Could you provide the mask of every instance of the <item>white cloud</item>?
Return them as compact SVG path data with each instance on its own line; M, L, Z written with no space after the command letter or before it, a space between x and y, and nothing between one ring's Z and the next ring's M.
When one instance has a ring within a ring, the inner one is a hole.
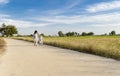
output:
M69 3L69 1L64 5L63 5L59 8L51 10L43 11L44 15L46 12L46 14L55 15L66 13L67 12L72 10L70 9L72 9L78 5L83 1L81 0L74 0L76 1L71 0Z
M9 3L9 0L0 0L0 4L5 4Z
M10 15L4 14L0 14L0 18L3 19L1 18L6 18L10 17Z
M82 25L98 26L100 27L101 25L101 27L106 26L119 26L120 24L120 13L111 13L107 14L103 14L90 16L82 15L66 16L59 16L43 17L39 17L31 19L32 20L34 21L29 21L25 20L27 21L23 20L11 19L9 15L0 15L0 19L1 17L0 21L1 25L3 23L16 25L18 27L29 27L44 26L48 26L52 24L56 24L71 25L77 25L82 26L80 25L84 26Z
M76 1L71 0L73 1L69 3L68 4L65 8L66 9L70 9L75 7L81 3L82 3L82 0L74 0Z
M77 24L89 24L87 25L96 24L101 24L106 25L107 24L111 24L116 23L114 24L120 23L120 13L112 13L108 14L104 14L98 15L88 16L82 15L68 16L56 16L52 17L40 18L36 18L36 20L41 21L52 23L57 24L74 24L72 25Z
M15 25L17 27L32 27L41 26L45 26L51 23L37 23L28 21L18 20L11 19L7 18L4 18L0 20L0 24L2 24L2 23Z
M120 7L120 0L114 0L116 1L108 2L104 2L96 4L90 6L85 10L91 13L103 11L106 11L115 9L119 9Z

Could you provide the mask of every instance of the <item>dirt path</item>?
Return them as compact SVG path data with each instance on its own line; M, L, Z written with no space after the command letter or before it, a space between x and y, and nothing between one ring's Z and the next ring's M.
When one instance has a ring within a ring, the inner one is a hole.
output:
M63 49L58 48L44 45L42 46L36 46L38 47L33 46L33 43L22 41L9 39L5 39L7 43L6 51L4 55L0 58L0 76L120 76L120 61L116 61L114 60L101 57L87 54L81 53L74 51Z

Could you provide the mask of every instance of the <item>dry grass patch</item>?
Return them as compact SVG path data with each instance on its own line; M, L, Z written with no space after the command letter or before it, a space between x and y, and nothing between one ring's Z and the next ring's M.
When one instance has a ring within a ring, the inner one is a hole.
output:
M4 48L5 44L6 44L3 38L0 37L0 54L1 54L5 51Z

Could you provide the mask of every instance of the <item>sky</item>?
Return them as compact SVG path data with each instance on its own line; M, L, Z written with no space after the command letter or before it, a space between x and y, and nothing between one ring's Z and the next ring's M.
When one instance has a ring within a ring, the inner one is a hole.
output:
M4 22L6 25L10 24L15 25L18 29L19 34L23 35L32 34L33 34L34 30L38 30L39 33L43 33L47 35L57 35L58 30L59 31L63 31L63 33L70 32L72 31L81 33L84 32L93 32L98 35L111 32L112 30L116 31L116 33L120 34L120 0L0 0L0 27Z

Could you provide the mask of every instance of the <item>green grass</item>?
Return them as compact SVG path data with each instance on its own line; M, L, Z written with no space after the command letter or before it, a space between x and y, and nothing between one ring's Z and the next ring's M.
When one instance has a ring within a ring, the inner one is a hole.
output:
M0 53L1 55L4 51L4 47L6 43L5 43L4 39L0 37Z
M115 59L120 60L120 36L83 36L79 37L44 37L44 42L45 44L54 46L64 48L78 51L88 53L102 56L110 58L114 58ZM32 38L33 37L17 37L17 39L27 40L29 41L33 41Z

